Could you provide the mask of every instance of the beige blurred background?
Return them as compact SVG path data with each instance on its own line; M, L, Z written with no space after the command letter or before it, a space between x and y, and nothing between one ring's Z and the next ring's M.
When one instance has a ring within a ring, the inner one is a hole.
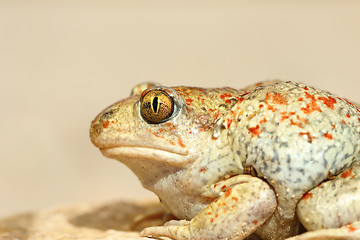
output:
M26 1L0 1L0 110L0 217L28 210L34 210L55 205L82 202L103 202L121 199L140 199L154 195L143 189L134 175L124 165L105 157L89 142L88 129L91 120L102 109L116 100L126 97L135 83L152 80L168 85L192 85L208 87L230 86L238 88L263 80L276 78L304 82L332 92L360 103L360 1L148 1Z

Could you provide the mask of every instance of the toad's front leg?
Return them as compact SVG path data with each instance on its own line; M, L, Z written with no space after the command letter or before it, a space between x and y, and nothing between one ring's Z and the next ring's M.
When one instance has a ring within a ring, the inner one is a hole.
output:
M220 183L211 186L214 193L222 191L221 195L190 221L181 221L174 224L157 227L153 227L147 228L142 231L141 235L146 236L164 236L176 239L243 239L251 234L273 214L277 205L275 193L269 185L261 179L247 175L238 175Z

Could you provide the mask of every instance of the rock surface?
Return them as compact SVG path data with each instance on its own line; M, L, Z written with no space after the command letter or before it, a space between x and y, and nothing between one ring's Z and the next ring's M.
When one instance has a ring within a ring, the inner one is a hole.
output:
M158 202L131 202L121 201L103 205L83 204L72 206L62 206L32 213L27 213L0 220L0 240L30 240L34 239L39 240L73 240L77 239L98 240L139 239L148 239L140 237L139 231L148 226L160 225L166 215L164 208Z
M144 228L150 226L161 225L168 216L168 214L160 203L153 201L139 202L119 201L102 205L88 204L83 204L68 206L62 206L36 212L23 214L7 218L0 220L0 240L84 240L119 240L123 239L130 240L149 239L140 236L139 232ZM289 240L360 240L360 221L337 229L331 229L305 233L288 239ZM253 236L246 239L249 240L259 239ZM165 240L170 238L160 238Z

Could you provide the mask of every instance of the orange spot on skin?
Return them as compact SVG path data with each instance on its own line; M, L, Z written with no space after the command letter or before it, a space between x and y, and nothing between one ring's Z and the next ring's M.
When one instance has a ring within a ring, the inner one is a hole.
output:
M326 132L323 136L328 139L330 140L334 139L333 138L332 134L327 133Z
M201 168L199 172L202 173L202 172L206 172L207 169L204 167L205 168Z
M303 128L303 126L304 128L303 123L307 125L309 124L309 120L308 119L299 117L299 115L296 116L296 118L301 122L295 122L294 120L290 119L290 125L293 126L297 126L301 128ZM292 112L291 111L290 115L294 115L296 113Z
M230 127L230 126L235 119L236 115L237 114L233 111L231 111L230 116L227 121L227 129L231 128Z
M260 121L259 123L262 124L267 122L267 119L265 117L261 120Z
M242 97L247 95L251 92L249 91L247 92L246 92L240 96L242 96Z
M356 228L351 224L348 224L346 225L345 225L348 229L349 232L354 232L358 229Z
M259 106L260 109L264 107L263 103L262 105L261 103Z
M173 124L168 122L169 123L165 123L165 125L170 129L167 129L171 131L176 130L176 128Z
M229 129L233 121L233 119L228 119L227 125L227 129Z
M346 125L347 125L347 122L345 120L341 120L342 123Z
M304 194L302 198L302 200L304 200L311 199L313 196L313 194L308 192Z
M221 114L218 112L214 114L214 118L217 119Z
M268 111L269 110L274 112L278 109L273 106L269 105L268 107Z
M223 93L225 94L221 94L220 97L222 100L225 100L225 98L229 98L233 96L232 95L227 93Z
M269 102L271 99L271 102L275 104L282 105L287 104L287 101L285 97L279 93L272 93L270 92L266 94L265 99L265 104L267 104L267 109L274 112L278 109L272 105L271 106Z
M286 101L280 93L278 93L268 92L265 97L265 103L268 104L269 104L269 100L270 101L273 103L282 104L280 103L284 100Z
M160 128L158 129L160 133L166 131L166 129L164 128Z
M306 114L309 114L315 111L317 111L322 112L322 111L318 104L317 103L317 102L314 95L308 94L310 93L305 92L306 97L311 100L310 103L307 104L306 107L300 109Z
M214 218L210 219L210 222L213 223L214 219L212 219Z
M308 142L311 143L312 143L313 139L315 139L315 137L314 137L308 132L301 132L300 131L299 136L304 136L305 134L308 138Z
M301 118L298 114L296 117L296 118L307 125L309 124L309 120L305 118Z
M333 129L335 129L335 125L333 125L335 124L331 125Z
M115 122L113 119L112 121L106 120L107 121L103 123L103 127L106 128L110 126L110 125L115 123Z
M336 99L335 99L331 97L325 98L327 97L318 97L319 100L323 101L324 104L329 108L333 110L334 108L334 104L337 103Z
M290 125L295 126L299 126L297 127L303 128L303 124L298 122L296 122L291 119L290 121Z
M281 95L283 94L278 93L274 93L272 97L272 99L273 103L283 105L288 104L287 100L286 100L285 96Z
M240 97L242 98L236 98L238 99L238 103L240 103L244 101L246 99L244 98Z
M218 208L225 206L225 203L223 202L218 202L217 205Z
M281 121L283 121L289 118L290 117L287 112L280 112L281 117Z
M232 188L231 188L227 189L227 191L225 193L225 198L229 197L230 196L232 192Z
M178 144L181 146L179 147L185 148L185 145L181 139L178 139Z
M158 132L153 132L153 135L157 137L161 137L160 133Z
M285 112L280 112L281 117L281 121L283 121L289 118L291 117L289 116L295 115L295 112L289 112L283 111Z
M303 98L298 98L298 101L303 101Z
M346 170L339 176L342 178L346 178L350 177L354 178L353 169L351 168Z
M226 187L226 185L224 185L220 188L223 189L227 188Z
M352 117L348 114L345 116L348 118Z
M185 99L186 104L189 105L195 100L192 99Z
M110 124L110 122L111 121L107 120L103 123L103 128L108 128Z
M251 131L252 137L259 136L262 132L264 130L260 130L260 126L258 125L255 127L249 128L250 133Z
M346 102L352 106L354 106L354 104L347 99L344 99Z
M230 198L236 202L239 200L237 199L239 198L235 197Z
M253 220L252 222L255 226L258 222L257 220Z

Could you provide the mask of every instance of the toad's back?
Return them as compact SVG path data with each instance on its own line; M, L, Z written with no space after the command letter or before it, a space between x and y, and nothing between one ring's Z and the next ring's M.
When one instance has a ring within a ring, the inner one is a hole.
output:
M241 97L241 104L237 105L238 117L238 123L235 130L240 157L245 166L252 166L259 175L265 177L275 188L278 194L295 197L295 195L302 194L328 177L336 174L359 159L360 145L360 126L359 109L353 104L332 94L296 83L286 82L267 86L261 86Z

